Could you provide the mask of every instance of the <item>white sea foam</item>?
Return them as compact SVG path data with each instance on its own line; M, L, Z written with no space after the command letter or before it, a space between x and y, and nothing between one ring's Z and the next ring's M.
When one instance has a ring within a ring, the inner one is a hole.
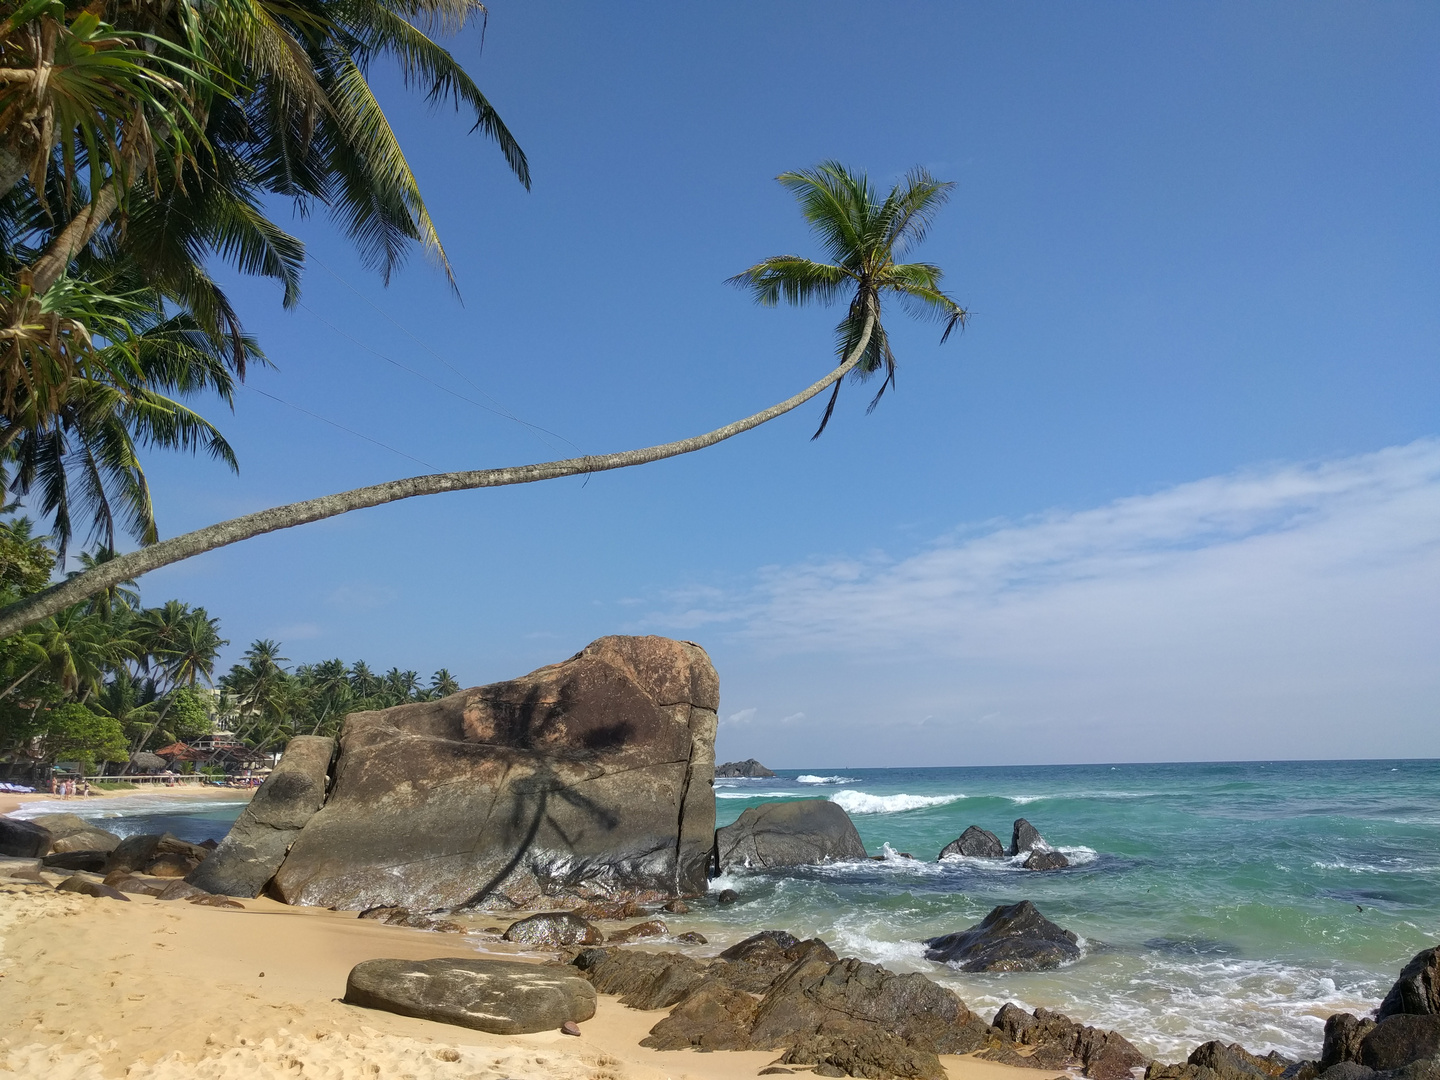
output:
M780 798L796 798L800 797L799 793L793 791L777 792L757 792L753 791L725 792L716 791L715 796L719 799Z
M190 797L179 799L168 795L143 793L112 798L94 797L85 800L61 799L31 802L16 809L11 816L18 818L30 818L53 813L75 813L87 819L111 819L163 813L188 814L201 813L222 808L232 808L248 800L250 793L237 791L233 795L210 798Z
M796 783L816 785L838 785L859 782L859 778L848 777L836 775L832 776L827 776L803 774L796 777Z
M859 791L846 790L832 795L829 799L851 814L877 814L902 812L949 804L965 798L964 794L956 794L940 796L919 796L906 794L886 795L874 795Z

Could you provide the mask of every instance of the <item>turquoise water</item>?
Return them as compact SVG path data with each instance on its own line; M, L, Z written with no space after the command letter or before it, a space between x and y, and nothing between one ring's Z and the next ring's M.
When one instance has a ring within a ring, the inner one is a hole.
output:
M1405 959L1440 941L1440 764L1437 760L925 769L788 771L775 780L718 780L716 786L719 824L729 824L748 806L780 799L829 797L848 809L870 852L889 858L776 873L731 872L714 884L741 894L733 908L698 906L691 916L667 919L673 932L700 929L716 946L767 926L822 937L841 953L931 975L953 987L986 1016L1006 1000L1061 1009L1080 1021L1118 1029L1150 1053L1178 1061L1200 1041L1216 1038L1295 1056L1317 1056L1325 1016L1336 1010L1364 1011L1376 1005ZM1082 960L1053 973L979 975L954 972L925 960L920 940L973 925L995 905L1027 899L1086 942ZM1074 863L1069 870L1036 875L1005 861L934 861L939 849L974 823L1007 840L1017 816L1025 816ZM118 815L101 822L118 832L170 830L193 840L222 835L242 804L220 796L214 804L174 807L138 796L110 803Z

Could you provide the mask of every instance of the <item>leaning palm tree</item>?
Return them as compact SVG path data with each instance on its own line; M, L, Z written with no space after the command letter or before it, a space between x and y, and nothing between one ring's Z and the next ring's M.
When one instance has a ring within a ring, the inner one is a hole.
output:
M861 379L883 374L881 392L894 381L896 361L881 319L882 302L893 297L909 312L943 322L942 342L967 320L967 311L938 288L943 273L930 263L897 264L896 259L922 240L951 188L918 168L882 200L865 177L830 161L811 171L784 174L778 179L799 196L804 213L835 262L817 263L786 255L760 263L735 278L763 303L830 301L850 294L850 307L839 328L841 362L831 372L799 393L756 414L701 435L640 449L514 467L433 474L388 482L274 508L213 525L122 555L108 564L0 609L0 638L123 579L255 536L369 507L429 494L511 485L630 467L694 452L736 436L791 411L826 390L834 388L819 429L823 430L833 411L838 385L852 371Z

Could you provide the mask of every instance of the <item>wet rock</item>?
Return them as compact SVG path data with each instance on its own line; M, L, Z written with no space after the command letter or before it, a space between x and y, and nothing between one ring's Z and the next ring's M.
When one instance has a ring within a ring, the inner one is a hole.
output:
M209 859L185 872L191 884L213 893L250 898L259 896L278 870L301 831L326 802L329 772L337 749L334 738L299 735L289 741L278 764L256 792Z
M755 1016L758 1003L751 995L719 985L703 987L685 997L672 1011L670 1015L656 1024L640 1045L659 1050L695 1049L705 1051L751 1049L749 1027Z
M80 851L112 851L122 839L116 834L100 828L73 813L40 814L29 820L47 829L52 835L51 854Z
M595 1013L596 993L586 980L551 967L516 962L459 958L445 958L425 961L382 959L363 962L350 971L344 998L345 1003L506 1035L554 1030L567 1023L589 1020Z
M999 858L1005 856L1005 850L996 834L972 825L963 832L960 837L953 841L940 851L938 859L942 860L952 856Z
M722 872L731 867L771 868L818 864L830 861L867 858L865 848L850 818L840 806L826 799L806 799L780 802L747 808L734 823L715 832L718 865Z
M967 971L1031 971L1052 969L1080 957L1076 935L1044 918L1029 900L1013 905L997 907L980 923L964 931L927 940L927 958Z
M360 913L357 918L382 922L386 924L435 932L458 933L467 933L467 928L461 923L422 913L414 913L402 907L392 906L384 906L368 909Z
M1045 851L1050 850L1050 846L1036 829L1024 817L1014 821L1009 855L1013 857L1023 853L1035 850Z
M1440 1014L1394 1013L1378 1021L1375 1028L1366 1035L1361 1044L1360 1063L1376 1070L1395 1070L1419 1061L1440 1057Z
M1022 866L1024 870L1043 871L1063 869L1070 865L1067 856L1057 851L1032 851Z
M30 821L6 816L0 816L0 855L24 858L39 858L49 853L53 839L49 830Z
M722 906L727 906L733 904L739 899L739 895L735 890L729 889L723 889L716 895L716 903Z
M780 955L800 944L800 940L788 932L781 930L763 930L728 948L719 954L719 959L730 960L743 960L755 958L769 959L773 956Z
M1408 962L1375 1014L1379 1021L1398 1014L1425 1015L1440 1014L1440 946L1419 953Z
M77 850L55 853L45 856L41 861L45 867L60 870L80 871L94 873L102 872L108 860L108 852L99 850Z
M672 914L683 915L689 913L690 909L689 905L684 901L679 899L675 899L668 902L663 906L663 910Z
M615 901L609 902L593 901L574 908L574 913L584 919L591 921L601 920L620 921L635 918L643 913L639 905L632 901Z
M117 889L99 882L77 875L66 879L56 886L56 891L74 893L93 897L115 899L129 902L130 897Z
M874 1030L844 1036L814 1035L804 1038L778 1059L780 1064L815 1065L815 1075L875 1078L899 1077L908 1080L945 1080L947 1074L934 1053L914 1048L901 1039L884 1031Z
M698 932L690 931L676 936L675 940L680 943L696 945L703 945L708 944L708 939L703 935Z
M662 920L653 919L620 929L610 934L606 939L610 944L619 944L642 939L667 936L668 928Z
M753 758L740 762L729 762L716 766L714 776L722 778L773 778L776 774Z
M604 935L586 920L570 912L549 912L531 916L513 923L502 936L506 941L533 946L564 946L600 944L604 939Z
M1348 1013L1338 1013L1329 1017L1325 1023L1323 1044L1319 1067L1322 1072L1342 1062L1360 1062L1360 1047L1364 1039L1375 1028L1375 1020L1368 1018L1358 1018Z
M506 682L464 690L449 697L347 716L326 804L304 826L274 878L273 891L287 903L359 910L386 903L416 910L532 910L542 902L567 907L591 900L653 902L703 893L714 836L713 750L720 682L705 652L695 644L656 637L599 638L572 658Z

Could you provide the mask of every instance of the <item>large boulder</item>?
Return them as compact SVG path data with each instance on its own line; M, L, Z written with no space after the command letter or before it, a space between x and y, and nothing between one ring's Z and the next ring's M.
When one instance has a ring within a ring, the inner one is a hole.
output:
M1044 839L1035 827L1024 818L1020 818L1013 823L1012 838L1009 853L1011 857L1037 850L1042 851L1050 851L1051 847Z
M1440 946L1420 952L1409 961L1376 1012L1377 1019L1382 1020L1390 1016L1400 1014L1425 1015L1440 1014Z
M1330 1016L1325 1023L1321 1057L1318 1065L1322 1072L1343 1062L1359 1063L1360 1049L1365 1038L1375 1028L1375 1021L1370 1018L1359 1018L1349 1013L1338 1013Z
M119 870L148 874L153 876L181 878L199 866L211 854L207 848L181 840L171 834L138 834L126 837L110 852L103 868L104 873L109 874Z
M604 940L603 934L586 920L570 912L538 913L513 923L503 934L503 939L510 942L534 946L565 946L597 944Z
M715 770L715 776L719 778L772 778L777 775L753 758L740 762L728 762L717 766Z
M51 853L60 853L86 851L110 852L120 843L121 837L101 828L72 813L39 814L29 820L46 828L52 835Z
M189 883L212 893L251 898L258 896L277 871L302 828L325 803L330 768L335 752L335 740L326 737L298 736L290 740L279 763L255 793L217 849L201 865L186 876Z
M1440 1014L1396 1013L1379 1020L1374 1029L1367 1034L1360 1046L1360 1064L1381 1071L1398 1069L1412 1063L1440 1057Z
M1052 969L1080 957L1077 935L1043 917L1029 900L1012 905L996 907L982 922L963 931L927 940L926 958L966 971L1032 971Z
M31 821L0 815L0 856L8 856L24 858L39 858L49 853L53 838L48 829Z
M734 823L714 832L718 867L723 871L732 867L772 868L816 864L837 860L866 858L866 850L850 818L840 806L824 798L771 803L746 809Z
M343 999L346 1003L506 1035L553 1031L568 1022L576 1023L590 1019L596 1010L596 990L585 980L562 969L518 962L461 958L445 958L421 961L378 959L363 962L351 970Z
M977 826L971 825L960 836L942 849L938 856L939 861L956 856L994 858L999 858L1005 856L1005 849L996 835Z
M703 894L714 832L713 749L720 689L714 668L699 645L656 637L608 637L597 640L576 656L518 679L456 693L445 699L350 715L345 722L330 797L303 829L274 878L273 891L288 903L358 910L389 904L427 911L461 908L532 909L546 900L630 899L648 901Z

